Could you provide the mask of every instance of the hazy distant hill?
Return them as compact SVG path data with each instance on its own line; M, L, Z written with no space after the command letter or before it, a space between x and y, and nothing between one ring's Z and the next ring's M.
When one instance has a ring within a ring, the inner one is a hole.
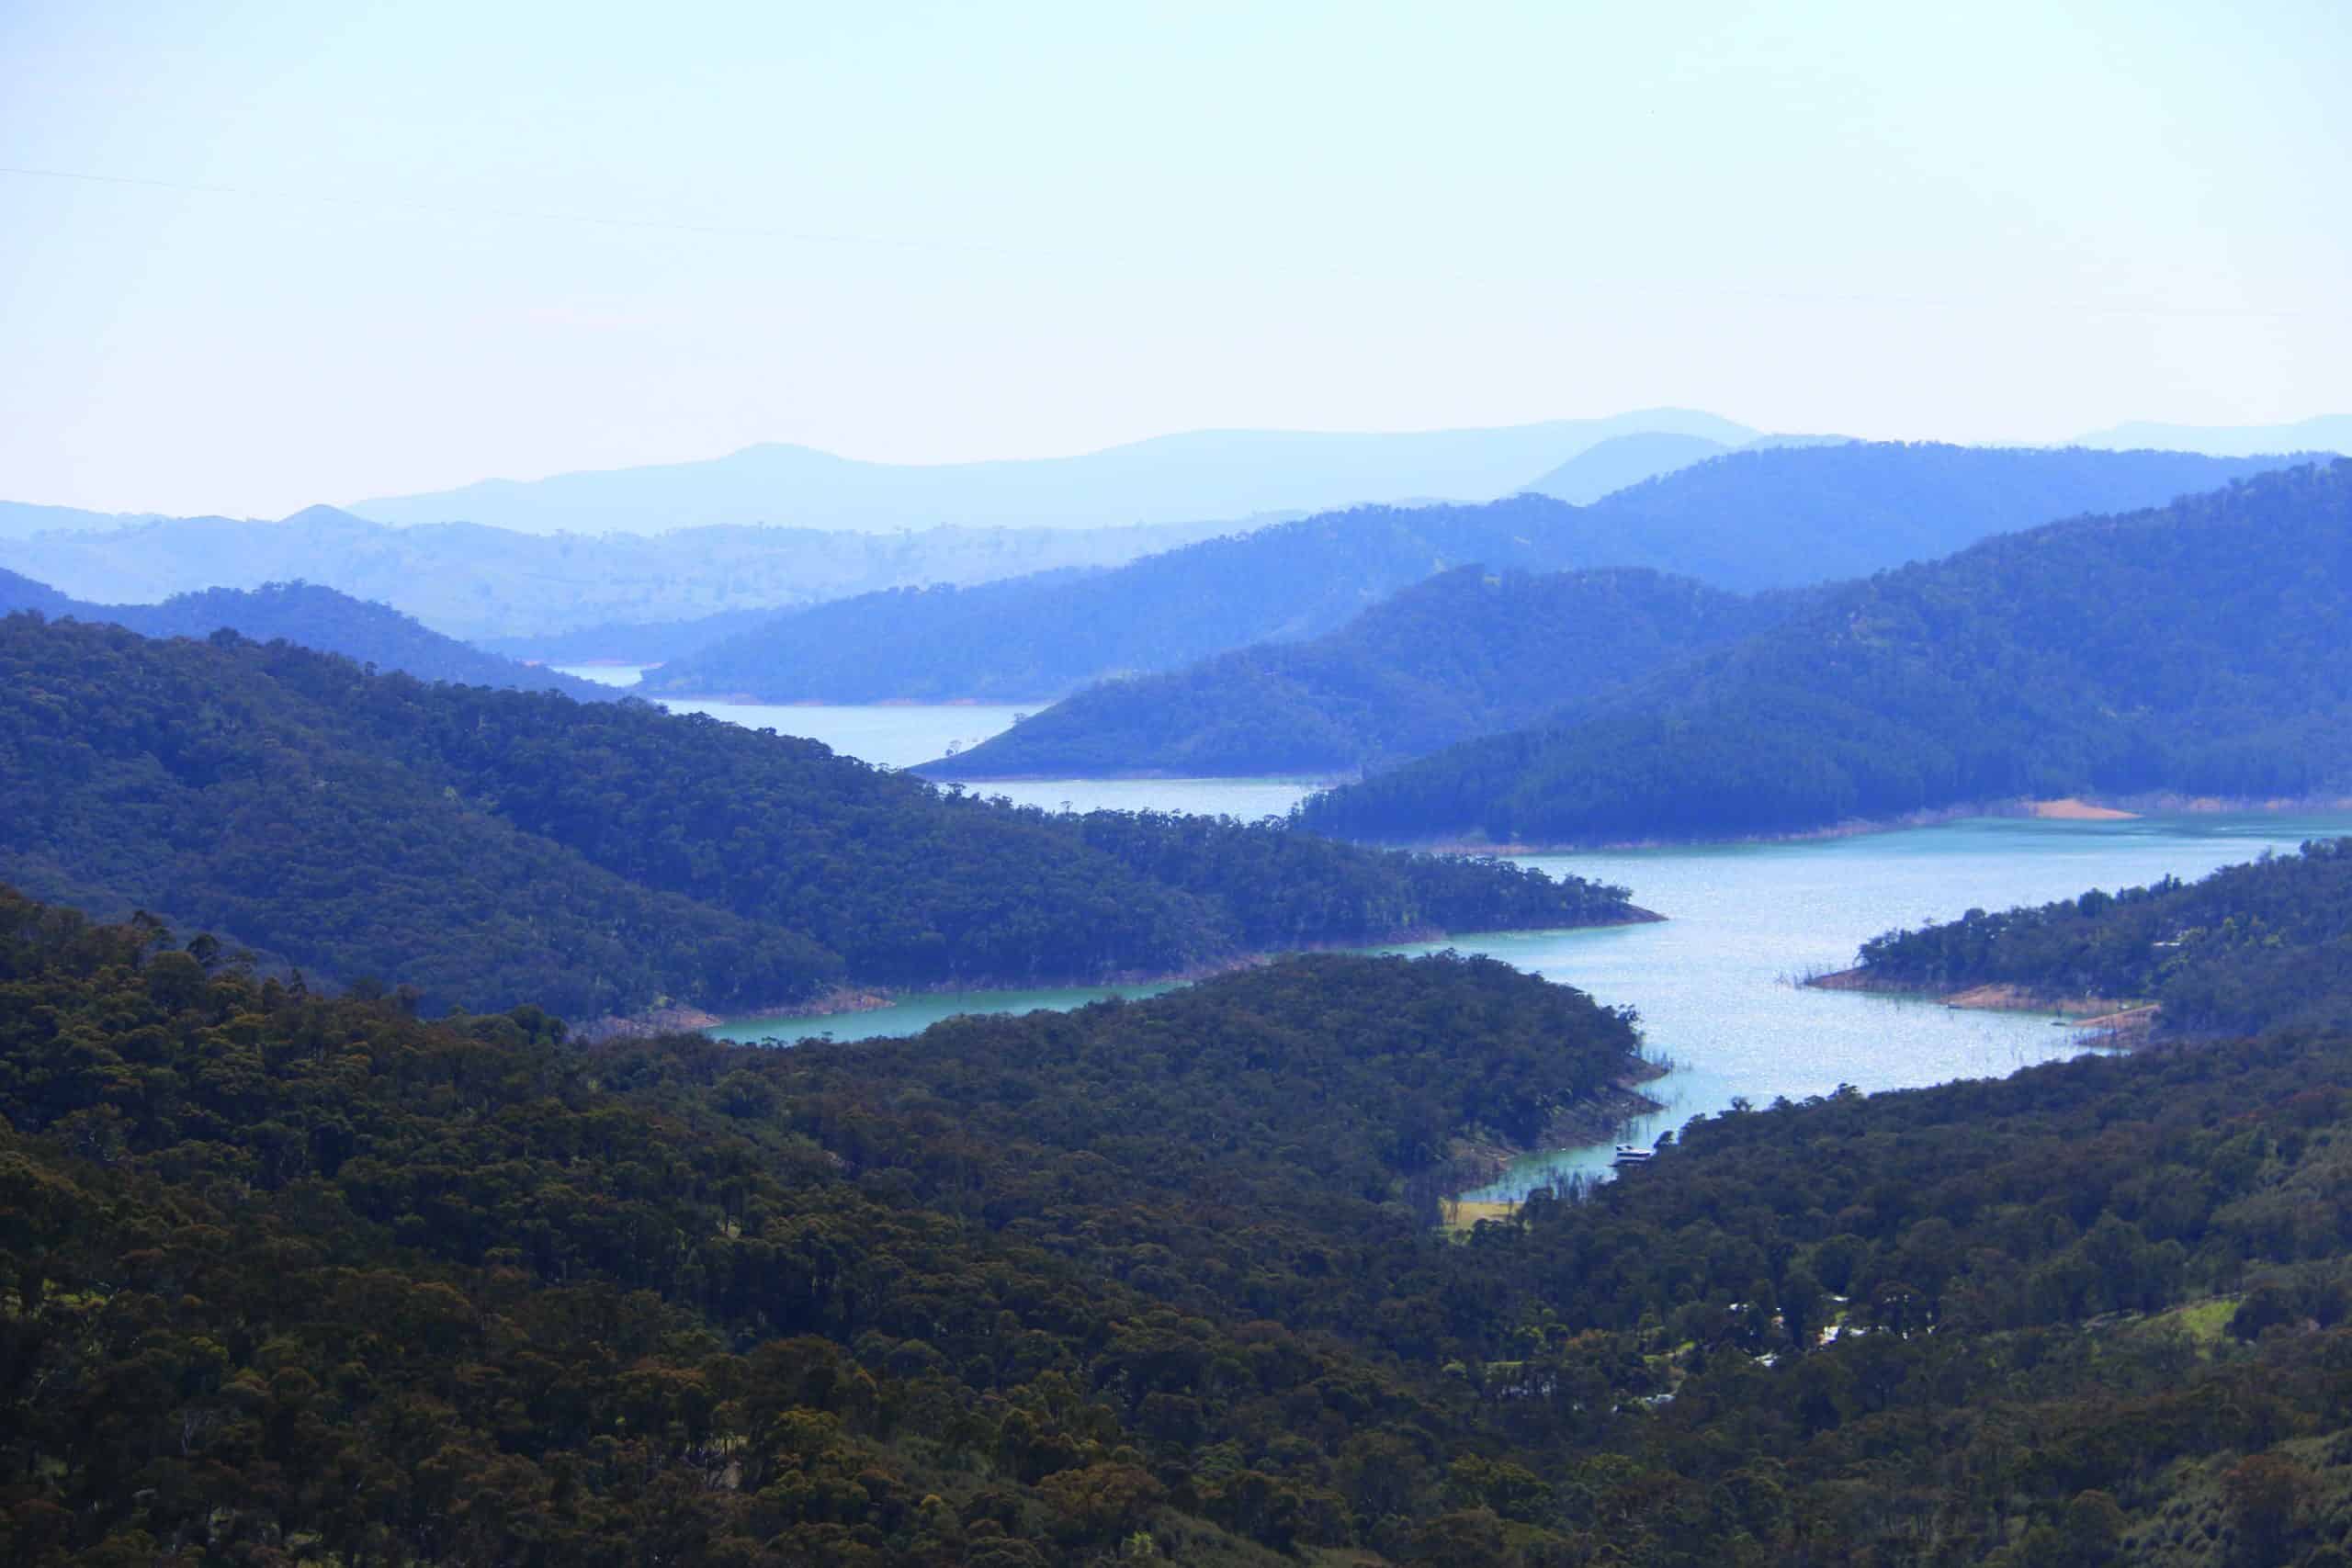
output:
M684 620L651 622L607 621L564 631L474 639L476 646L503 656L559 664L599 662L652 665L684 657L726 638L751 630L786 612L772 606L729 610Z
M49 616L117 625L150 637L204 637L225 626L255 642L284 640L388 671L399 671L423 679L517 690L560 692L584 701L609 701L620 694L612 688L500 657L428 629L411 617L315 584L275 582L254 590L213 590L174 597L160 604L100 604L72 599L18 574L0 570L0 614L29 609Z
M0 539L20 538L49 531L110 530L157 519L154 513L107 513L66 507L0 501Z
M2160 448L2232 457L2299 452L2352 454L2352 414L2322 415L2288 424L2205 427L2136 421L2079 437L2078 446L2108 449Z
M1526 490L1576 504L1587 504L1614 491L1728 452L1733 445L1703 436L1666 433L1644 433L1615 437L1600 442L1526 485Z
M730 526L654 536L526 535L465 523L402 528L366 521L328 507L312 507L277 523L210 518L170 519L115 528L0 540L0 563L91 601L151 603L182 592L303 579L402 610L438 630L468 639L545 636L604 623L654 624L692 620L732 610L778 608L908 583L981 581L1070 565L1112 565L1246 525L1217 521L1092 530L941 528L886 535ZM616 649L578 656L622 658Z
M869 531L939 525L1086 527L1304 511L1425 498L1484 501L1506 494L1600 440L1634 432L1670 432L1736 443L1756 433L1712 414L1668 409L1497 429L1381 434L1206 431L1159 437L1075 457L932 465L863 462L795 446L763 445L707 461L560 475L535 481L487 480L451 491L359 502L348 510L379 521L408 524L467 521L531 532L660 531L698 525L754 524Z
M1526 725L1669 663L1749 635L1793 608L1789 594L1754 600L1644 570L1497 575L1471 566L1416 584L1329 634L1304 644L1260 644L1176 671L1094 685L969 751L922 766L924 775L945 779L1167 773L1210 776L1294 773L1330 775L1402 761L1472 737Z
M533 998L576 1018L676 1001L744 1008L801 999L828 983L1023 985L1191 968L1280 948L1373 942L1429 928L1460 931L1633 918L1622 892L1505 865L1373 852L1288 832L1208 820L1023 812L943 795L920 781L834 756L822 746L627 702L594 704L382 675L285 643L145 638L112 626L0 616L0 881L112 917L139 908L267 951L319 975L415 985L429 1008L493 1009Z
M86 606L46 585L17 573L0 570L0 615L28 609L49 616L76 614Z
M1617 492L1586 508L1528 493L1484 505L1353 509L1186 547L1103 571L1007 581L972 591L876 593L783 616L667 665L648 685L662 692L849 702L902 698L1051 699L1102 678L1169 670L1258 641L1306 639L1333 629L1405 585L1474 561L1494 570L1643 566L1740 591L1807 584L1933 558L1992 534L2071 514L2153 504L2288 461L2183 455L1846 443L1736 452Z
M2352 624L2352 460L2282 472L2128 516L2082 518L1986 541L1949 559L1843 585L1795 617L1726 651L1633 687L1582 723L1471 741L1307 803L1306 824L1345 837L1415 840L1482 832L1495 840L1560 842L1764 835L2022 797L2154 793L2272 799L2352 789L2352 660L2345 657L2345 628Z
M1319 516L1238 538L1210 540L1108 571L1051 573L959 589L901 590L843 600L786 615L648 673L646 686L658 692L849 702L975 697L1013 701L1047 699L1109 673L1169 669L1252 641L1310 637L1332 628L1401 587L1463 561L1534 568L1552 564L1539 541L1564 503L1532 496L1476 507L1367 508Z

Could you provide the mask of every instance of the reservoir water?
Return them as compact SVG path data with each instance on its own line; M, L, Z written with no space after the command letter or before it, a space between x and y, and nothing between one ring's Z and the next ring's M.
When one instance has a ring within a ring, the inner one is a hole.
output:
M817 739L841 754L895 768L909 767L978 743L1012 727L1018 716L1035 709L1005 705L761 705L689 697L660 699L670 711L704 713L751 728ZM970 793L1055 811L1171 809L1250 818L1283 813L1327 781L1308 778L1185 778L1180 779L995 781L967 786ZM631 664L555 666L560 671L607 684L634 685L643 667Z
M1792 982L1804 974L1849 965L1861 941L1897 926L2149 883L2169 874L2189 878L2313 838L2352 834L2352 814L2190 815L2106 822L1990 818L1830 840L1526 857L1539 867L1625 885L1666 922L1595 931L1493 933L1385 950L1417 953L1442 945L1491 955L1640 1012L1648 1049L1675 1069L1644 1089L1666 1108L1620 1131L1638 1143L1744 1098L1757 1104L1829 1092L1844 1082L1871 1092L1994 1075L2081 1052L2081 1041L2048 1016L1951 1010L1933 1000L1802 989ZM1011 724L1012 710L976 706L777 707L679 701L669 705L821 739L840 751L899 767L941 754L950 739L970 743ZM956 1012L1031 1010L1164 989L1163 986L930 994L865 1013L731 1019L712 1032L729 1040L859 1039L910 1034ZM981 784L973 792L1054 808L1109 807L1257 815L1281 811L1315 786L1307 780L1166 779ZM1570 1172L1604 1172L1606 1145L1531 1158L1477 1197L1513 1198Z

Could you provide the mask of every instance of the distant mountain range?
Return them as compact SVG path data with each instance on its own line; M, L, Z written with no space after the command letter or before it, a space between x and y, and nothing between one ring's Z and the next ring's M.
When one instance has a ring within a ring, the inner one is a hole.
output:
M490 479L445 492L359 501L346 509L369 520L407 525L461 521L531 533L624 531L650 533L724 524L875 532L934 526L1093 528L1427 500L1484 501L1510 493L1594 444L1623 434L1669 433L1736 445L1758 433L1707 412L1662 409L1502 428L1385 434L1205 431L1162 436L1075 457L930 465L869 463L789 445L760 445L717 459L564 475L529 481Z
M973 749L919 767L933 779L1154 773L1204 776L1285 774L1329 777L1403 761L1464 739L1528 725L1677 661L1747 636L1796 608L1797 595L1741 596L1644 569L1531 574L1464 567L1409 587L1333 632L1304 643L1261 643L1175 671L1096 684Z
M205 637L224 627L257 643L279 639L425 680L518 690L560 692L583 701L609 701L620 695L615 689L495 655L437 633L399 612L311 583L277 583L253 590L219 589L175 596L159 604L102 604L74 599L18 574L0 569L0 615L29 609L50 617L117 625L149 637Z
M900 591L846 599L781 615L673 661L647 679L649 692L796 701L1052 699L1099 679L1165 671L1252 643L1303 640L1328 633L1400 589L1453 567L1478 562L1493 571L1646 566L1737 592L1799 586L1939 557L1984 536L2068 515L2150 505L2275 467L2287 459L2217 459L2193 455L1842 443L1734 452L1616 492L1583 508L1532 493L1482 505L1355 509L1195 544L1108 570L1028 577L958 590Z
M2243 426L2197 426L2150 422L2132 422L2079 437L2076 445L2109 449L2158 448L2233 457L2300 452L2352 455L2352 413L2318 416L2291 423Z
M1789 620L1728 649L1634 684L1574 724L1476 739L1307 802L1302 818L1310 829L1344 837L1413 841L1483 835L1491 840L1560 843L1770 835L2030 797L2173 795L2271 799L2352 790L2352 662L2345 658L2345 628L2352 623L2352 459L2259 477L2156 510L2067 521L1985 541L1950 558L1843 585Z
M277 523L198 517L0 540L0 564L89 601L155 602L175 593L214 587L248 588L298 578L396 608L440 631L469 640L514 638L502 651L547 658L541 639L602 623L652 625L700 619L730 611L775 609L908 583L981 581L1069 565L1111 566L1241 526L1218 521L1101 530L941 528L904 534L867 535L775 528L717 527L648 536L535 536L463 524L394 528L327 507L312 507ZM624 658L617 649L576 657Z
M108 513L67 507L0 501L0 540L28 538L38 534L55 531L95 531L110 530L162 520L158 513Z
M1754 451L1782 447L1844 444L1851 438L1840 436L1763 435L1735 445L1705 437L1665 433L1644 433L1615 437L1600 442L1524 487L1528 491L1580 505L1589 504L1615 492L1736 450Z

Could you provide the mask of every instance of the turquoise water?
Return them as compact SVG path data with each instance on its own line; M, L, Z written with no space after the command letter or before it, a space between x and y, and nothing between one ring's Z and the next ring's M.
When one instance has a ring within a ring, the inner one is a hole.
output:
M2051 901L2092 888L2143 886L2169 874L2191 879L2269 849L2287 851L2309 838L2352 833L2352 814L2320 816L2184 816L2102 824L1984 818L1934 827L1810 842L1530 857L1531 864L1630 885L1641 903L1670 917L1666 923L1589 931L1498 934L1453 942L1640 1010L1649 1049L1676 1064L1668 1077L1643 1088L1668 1109L1620 1130L1622 1140L1643 1143L1696 1115L1717 1113L1741 1095L1757 1103L1829 1092L1844 1082L1871 1092L1992 1075L2080 1053L2079 1038L2048 1016L1952 1010L1932 1000L1803 989L1791 983L1804 974L1850 965L1860 942L1886 930L1989 908ZM1526 1160L1481 1197L1516 1197L1566 1172L1600 1173L1609 1157L1606 1145Z
M1667 1109L1621 1129L1620 1138L1638 1142L1744 1097L1756 1103L1828 1092L1843 1082L1868 1090L1921 1087L1959 1077L1997 1076L2084 1049L2048 1016L1954 1010L1930 1000L1799 989L1795 977L1851 964L1860 942L1893 927L2152 882L2168 874L2188 878L2312 838L2352 833L2352 814L2188 815L2105 823L1989 818L1826 840L1526 857L1532 865L1630 886L1638 902L1670 918L1663 923L1600 930L1462 936L1442 944L1487 954L1640 1011L1649 1051L1674 1063L1673 1072L1644 1089ZM1012 723L1010 707L774 707L698 703L698 711L822 739L839 750L897 766L939 755L949 739L975 739ZM957 1012L1023 1012L1168 988L1148 987L933 993L860 1014L764 1016L727 1021L712 1032L730 1041L792 1040L823 1034L843 1041L910 1034ZM1224 812L1249 818L1282 810L1314 786L1305 780L1035 781L979 787L1025 804ZM1481 1197L1516 1197L1565 1173L1605 1171L1607 1145L1525 1160Z

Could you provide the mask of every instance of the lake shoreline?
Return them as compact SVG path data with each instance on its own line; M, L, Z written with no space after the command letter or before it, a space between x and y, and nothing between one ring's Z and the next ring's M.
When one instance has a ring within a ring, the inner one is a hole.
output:
M1927 810L1891 818L1859 818L1812 829L1724 837L1492 841L1476 839L1357 841L1419 852L1492 856L1538 856L1813 843L1936 827L1971 819L2030 819L2077 824L2143 820L2148 817L2241 815L2254 817L2352 810L2352 796L2333 794L2261 799L2159 794L2105 797L2018 798Z
M922 998L1028 988L1174 987L1269 964L1290 955L1322 953L1364 953L1397 945L1473 940L1496 935L1610 930L1667 921L1668 916L1630 905L1623 917L1567 926L1528 928L1505 931L1416 928L1368 942L1329 942L1239 953L1172 971L1125 971L1088 977L1026 977L1015 984L989 978L968 978L896 987L866 986L853 982L835 987L809 1000L786 1003L771 1012L751 1011L720 1017L697 1009L670 1008L631 1017L601 1019L589 1027L604 1026L595 1038L661 1033L678 1027L702 1031L759 1022L763 1019L808 1020L878 1010ZM704 1021L666 1026L658 1020L691 1015Z
M1437 1224L1452 1213L1457 1225L1477 1219L1505 1217L1518 1207L1517 1201L1471 1200L1463 1195L1495 1185L1523 1161L1600 1147L1612 1143L1623 1123L1664 1111L1668 1106L1638 1088L1670 1075L1671 1065L1642 1056L1635 1066L1618 1076L1610 1085L1554 1111L1538 1140L1525 1145L1491 1134L1456 1137L1440 1171Z
M2159 1005L2128 998L2056 993L2004 982L1940 985L1887 978L1873 974L1865 966L1810 976L1798 983L1806 988L1942 1000L1947 1008L1974 1010L2051 1014L2078 1032L2097 1031L2111 1036L2145 1036L2159 1019Z

